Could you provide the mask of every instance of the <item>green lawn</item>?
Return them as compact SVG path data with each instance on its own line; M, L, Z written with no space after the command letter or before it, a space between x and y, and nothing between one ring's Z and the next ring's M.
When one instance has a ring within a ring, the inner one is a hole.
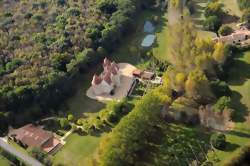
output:
M9 161L2 156L0 156L0 166L10 166L11 164Z
M242 12L239 8L237 1L238 0L219 0L224 4L224 8L228 11L231 13L229 14L235 15L240 17L242 16Z
M166 60L167 52L167 43L168 33L167 18L167 14L166 14L162 16L161 15L161 20L158 27L156 29L156 43L154 48L153 49L153 56L162 61Z
M234 56L234 62L230 69L229 74L230 74L228 83L230 87L230 88L233 92L232 98L233 104L233 106L236 112L234 120L236 121L235 127L234 130L226 134L227 139L230 144L229 145L228 149L226 151L222 151L218 150L216 152L217 155L220 160L220 162L216 163L216 165L221 166L226 160L228 158L232 156L238 152L236 150L250 142L250 119L245 119L248 114L250 110L250 51L242 53L235 55Z
M73 134L69 136L66 141L67 142L64 146L54 157L54 164L58 164L61 163L67 166L87 166L91 160L91 158L95 152L103 135L98 137L99 136L80 136L77 134Z

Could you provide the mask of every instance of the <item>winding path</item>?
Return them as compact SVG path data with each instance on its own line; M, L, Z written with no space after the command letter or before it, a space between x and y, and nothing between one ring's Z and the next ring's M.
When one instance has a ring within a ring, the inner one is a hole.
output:
M35 159L29 156L28 155L18 151L9 144L6 142L4 138L0 138L0 146L7 151L12 154L23 160L24 162L32 166L42 166L44 165Z

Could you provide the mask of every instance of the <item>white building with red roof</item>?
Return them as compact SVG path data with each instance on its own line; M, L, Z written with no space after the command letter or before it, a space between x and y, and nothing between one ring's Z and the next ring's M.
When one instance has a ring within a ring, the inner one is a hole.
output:
M114 62L111 62L109 59L105 58L103 62L103 67L104 71L99 76L95 74L93 77L92 82L92 87L93 91L96 95L105 94L110 94L112 90L116 87L119 87L121 83L121 75L119 70L119 66Z

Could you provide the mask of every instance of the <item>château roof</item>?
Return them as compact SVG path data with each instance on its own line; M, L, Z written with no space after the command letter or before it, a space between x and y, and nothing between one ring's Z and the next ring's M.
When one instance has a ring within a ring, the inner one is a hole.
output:
M111 61L109 59L105 58L103 62L103 66L106 67L111 65Z
M92 85L98 85L102 82L102 78L99 76L97 76L96 73L93 77L92 81Z
M111 73L110 72L106 72L103 77L103 80L107 82L107 83L111 85L112 83L111 77Z

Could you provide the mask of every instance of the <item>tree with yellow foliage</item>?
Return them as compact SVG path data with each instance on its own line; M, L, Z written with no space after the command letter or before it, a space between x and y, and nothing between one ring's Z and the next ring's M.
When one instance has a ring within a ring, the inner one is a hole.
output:
M224 43L220 42L219 42L215 44L215 51L214 51L212 56L213 56L214 59L217 63L222 64L225 62L226 58L225 46Z

